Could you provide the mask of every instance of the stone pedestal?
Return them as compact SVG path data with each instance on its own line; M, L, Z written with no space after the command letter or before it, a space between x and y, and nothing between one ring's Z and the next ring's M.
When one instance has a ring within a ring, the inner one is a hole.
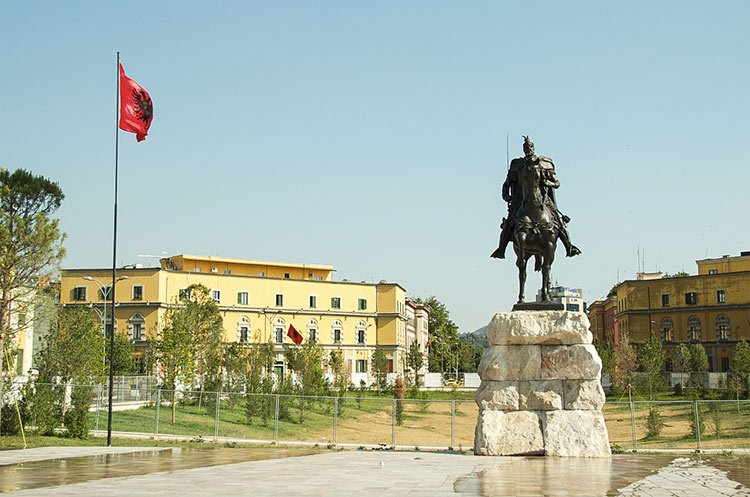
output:
M516 311L495 314L488 327L487 335L490 346L485 350L479 366L479 374L482 381L477 391L479 413L475 434L474 452L478 455L538 455L584 457L610 457L608 435L601 410L605 399L600 380L601 372L601 360L593 345L586 314L561 311Z

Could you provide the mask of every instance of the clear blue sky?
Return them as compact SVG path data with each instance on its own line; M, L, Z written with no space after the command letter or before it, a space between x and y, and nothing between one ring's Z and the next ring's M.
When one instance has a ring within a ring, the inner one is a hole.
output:
M467 2L403 1L127 2L6 2L0 12L0 167L29 169L59 182L67 197L60 212L68 253L63 267L105 267L111 262L116 56L119 49L126 72L151 92L156 112L148 139L138 144L132 134L121 133L119 262L134 263L138 254L190 253L241 258L333 264L339 279L398 281L414 296L435 295L446 304L462 332L486 325L494 312L509 310L518 291L513 261L491 260L505 206L499 197L506 164L506 132L510 137L510 157L521 155L521 134L530 134L540 154L554 158L562 185L557 197L562 211L572 217L571 236L584 255L566 260L560 247L553 272L560 284L584 288L587 302L604 295L617 280L635 277L638 247L645 251L645 270L695 271L694 260L749 250L748 191L750 160L750 4L746 2ZM529 277L527 295L534 296L540 277Z

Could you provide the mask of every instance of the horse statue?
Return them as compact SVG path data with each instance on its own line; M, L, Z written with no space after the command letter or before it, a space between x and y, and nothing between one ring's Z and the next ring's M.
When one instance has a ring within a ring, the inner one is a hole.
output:
M512 240L516 256L516 263L519 273L519 296L517 306L525 302L526 267L529 259L533 256L535 260L534 270L542 272L541 302L550 304L550 272L554 257L558 239L564 244L567 256L572 257L581 253L579 249L571 243L567 228L567 224L570 219L558 210L554 191L560 186L552 160L546 157L535 156L534 145L528 137L524 136L524 157L513 159L510 164L506 180L503 185L503 198L508 204L508 217L503 220L499 246L490 256L496 258L505 258L505 249Z
M535 257L535 271L542 271L542 277L541 298L542 302L549 302L550 278L550 271L554 258L558 238L554 215L547 199L546 188L543 184L543 174L542 165L538 164L527 164L518 171L518 179L523 200L517 213L513 238L513 247L517 257L516 262L519 274L519 290L518 303L524 303L525 284L527 275L526 269L528 260L531 256Z

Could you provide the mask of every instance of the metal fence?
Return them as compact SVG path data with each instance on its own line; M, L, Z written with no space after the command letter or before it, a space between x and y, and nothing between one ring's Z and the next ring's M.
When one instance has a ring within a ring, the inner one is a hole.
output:
M267 443L301 443L327 445L468 449L472 448L478 409L474 400L397 399L373 396L368 391L352 392L346 397L335 397L162 390L157 388L133 388L129 386L114 388L113 431L116 435L145 437ZM664 401L607 402L603 409L611 443L615 449L731 449L750 448L750 400L684 400ZM99 434L107 430L107 386L95 385L96 397L89 414L94 433ZM33 402L30 423L34 427Z

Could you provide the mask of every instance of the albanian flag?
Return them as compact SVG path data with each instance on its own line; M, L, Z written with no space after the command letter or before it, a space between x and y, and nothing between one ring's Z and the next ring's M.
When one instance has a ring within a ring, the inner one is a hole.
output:
M119 65L120 88L120 109L119 128L125 131L135 133L138 142L143 141L146 137L153 118L153 106L152 101L147 91L136 82L125 75L122 64Z
M294 343L298 345L303 341L303 338L301 334L296 330L292 324L290 324L287 336L291 338Z

